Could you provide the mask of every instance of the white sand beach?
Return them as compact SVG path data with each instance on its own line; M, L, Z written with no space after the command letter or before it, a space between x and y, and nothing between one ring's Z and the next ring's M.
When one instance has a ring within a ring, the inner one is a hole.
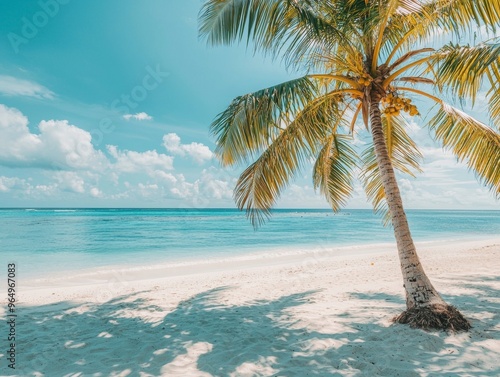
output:
M424 267L437 289L449 303L456 306L471 320L473 327L469 333L452 334L426 332L391 323L391 318L405 308L402 285L395 245L338 249L200 262L174 266L162 265L129 269L98 270L77 276L19 282L17 376L29 376L344 376L500 376L500 239L490 240L454 242L433 242L417 244ZM5 365L5 353L0 362Z

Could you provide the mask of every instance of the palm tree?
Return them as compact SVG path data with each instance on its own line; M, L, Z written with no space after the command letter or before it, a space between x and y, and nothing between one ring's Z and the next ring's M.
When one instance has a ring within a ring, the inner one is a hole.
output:
M486 0L207 0L200 13L200 34L211 44L229 44L245 39L261 51L283 58L289 67L305 73L302 77L262 90L235 98L226 110L217 116L210 128L217 139L216 154L224 166L252 162L241 175L235 187L235 200L240 209L245 209L254 226L260 225L270 214L270 210L295 173L314 160L313 181L335 211L339 210L352 193L354 176L360 171L360 179L376 211L385 213L394 230L403 276L407 308L395 321L424 329L468 330L471 326L459 311L445 302L430 282L420 263L407 221L394 171L412 175L419 170L420 152L407 132L408 119L420 114L411 97L422 96L436 103L434 114L426 123L437 141L473 169L480 180L498 196L500 192L500 135L492 128L500 126L500 44L494 39L473 46L451 42L437 48L438 35L450 35L451 40L473 41L479 33L494 32L500 23L500 2ZM480 92L488 103L492 125L486 125L442 100L445 96L473 103ZM372 144L360 154L350 144L358 126L371 132Z

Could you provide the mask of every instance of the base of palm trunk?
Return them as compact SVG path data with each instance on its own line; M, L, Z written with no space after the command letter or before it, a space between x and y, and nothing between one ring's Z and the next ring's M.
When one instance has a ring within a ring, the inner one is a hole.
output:
M437 304L423 307L414 307L405 311L392 320L396 323L407 324L414 328L418 328L426 330L442 330L455 332L468 331L471 327L470 322L454 307L450 305Z

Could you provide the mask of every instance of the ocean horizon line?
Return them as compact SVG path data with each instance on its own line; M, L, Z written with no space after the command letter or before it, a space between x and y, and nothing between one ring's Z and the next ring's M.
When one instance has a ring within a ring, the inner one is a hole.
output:
M26 207L0 207L0 210L156 210L160 211L169 210L180 210L184 211L188 210L197 211L212 211L225 210L223 211L231 210L237 212L244 212L246 211L231 207L198 208L196 207L40 207L28 206ZM459 209L437 208L407 208L408 211L444 211L467 212L482 211L499 212L500 208L496 209L486 209L482 208L472 209ZM321 208L291 207L289 208L279 208L271 209L271 212L276 211L323 211L337 213L330 208ZM370 208L345 208L336 212L355 211L369 211L374 212L374 210Z

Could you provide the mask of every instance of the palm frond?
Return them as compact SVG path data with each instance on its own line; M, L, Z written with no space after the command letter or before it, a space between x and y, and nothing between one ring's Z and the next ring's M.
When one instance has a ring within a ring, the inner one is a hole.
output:
M231 165L241 162L245 162L253 158L266 148L280 132L280 123L286 114L290 117L294 115L306 104L310 103L315 97L317 93L317 89L313 82L306 77L302 77L253 93L235 98L227 109L218 115L211 126L211 132L216 138L217 147L215 152L223 165Z
M393 81L398 79L402 74L410 70L414 70L413 75L422 76L428 70L427 66L429 61L431 57L430 56L426 56L410 63L402 67L395 71L391 71L390 75L384 79L382 86L386 89L391 85L392 85Z
M406 131L409 126L404 118L400 116L385 116L383 119L383 125L386 136L388 151L390 151L389 156L394 167L394 168L403 173L414 177L416 172L421 172L420 163L423 157L416 144Z
M400 77L395 80L395 81L406 82L412 84L429 84L433 85L437 84L432 80L424 77L415 77L409 76L411 77Z
M253 37L264 42L270 38L265 33L272 31L271 24L279 14L279 9L280 1L266 1L232 0L211 0L206 2L201 9L199 16L200 25L199 30L200 35L207 38L209 43L214 45L221 44L229 44L240 41L247 35L253 34Z
M500 43L489 43L476 46L462 46L451 44L445 46L432 55L430 63L437 68L435 80L442 86L461 99L469 98L474 102L477 94L481 88L482 82L488 72L494 68L500 68ZM492 93L493 97L500 94Z
M377 70L380 52L385 42L384 35L387 29L388 23L391 17L398 7L400 0L388 0L385 5L379 7L382 14L380 21L377 26L378 30L374 30L375 38L372 60L369 64L371 64L370 71L373 73Z
M429 52L433 52L435 50L432 48L421 48L423 49L413 50L408 52L404 54L393 63L389 66L389 70L391 71L398 66L404 62L410 59L415 56L420 54Z
M492 65L487 73L488 78L491 86L489 91L487 92L486 97L489 103L489 109L490 117L497 128L500 132L500 70L496 67Z
M317 60L313 57L333 51L343 52L351 54L358 50L348 37L349 34L337 27L337 24L331 18L332 13L328 3L320 0L312 0L300 1L288 0L292 22L282 19L282 24L274 27L284 30L288 29L294 31L287 35L283 34L282 48L276 44L276 50L284 50L284 57L288 64L295 64L312 67L317 66Z
M326 140L323 147L320 152L313 168L313 181L315 189L320 189L320 193L324 195L334 211L338 211L344 205L352 193L353 172L357 165L358 157L356 151L350 146L351 138L345 135L331 134Z
M368 198L372 203L375 213L381 215L384 220L384 225L388 224L390 220L387 202L382 180L378 166L373 145L368 148L362 153L361 158L363 165L362 171L360 177L363 187Z
M412 51L421 42L428 40L430 36L439 31L439 27L436 22L436 17L433 13L435 12L435 5L418 1L413 1L418 5L411 10L392 16L386 30L385 39L386 39L384 51L387 56L386 61L386 65L390 65L394 57L401 51L404 53L397 59L401 59L397 65L411 57L407 55L404 51Z
M339 110L336 95L325 95L308 104L272 142L257 160L242 173L236 185L234 193L236 202L239 208L246 210L247 216L255 227L259 226L269 217L271 209L295 173L299 170L318 153L318 148L329 132L333 132L339 123L342 112Z
M446 149L451 150L460 161L464 161L470 169L475 172L480 181L491 189L498 197L500 193L500 135L484 124L459 110L447 104L443 103L437 114L430 120L429 125L434 132L436 137Z
M405 33L400 22L397 28L393 27L394 20L399 20L411 17L411 19L418 18L422 12L423 8L419 1L411 0L386 0L377 3L372 2L371 6L377 7L379 15L371 20L375 28L372 32L374 41L374 46L372 54L371 68L371 72L375 72L378 65L379 59L383 54L387 56ZM394 39L395 31L398 35L398 38ZM415 26L410 29L415 33Z
M301 166L309 155L305 152L307 148L301 139L300 135L294 135L290 126L261 156L243 172L239 178L234 191L234 198L240 210L245 209L247 216L256 228L262 224L270 215L270 211L281 194L282 190L287 186L290 180Z
M357 106L355 110L352 118L350 123L349 132L352 135L354 135L354 128L356 124L356 122L360 112L362 111L363 104L361 101Z
M430 2L429 7L434 8L433 12L440 27L447 31L451 31L457 33L470 30L471 23L474 23L478 26L485 26L495 30L500 21L500 5L498 1L486 0L435 0Z
M485 0L430 0L428 1L418 1L419 5L413 11L402 13L400 17L392 17L391 21L388 28L390 32L387 37L394 43L400 42L408 47L418 41L424 40L436 33L452 32L462 37L466 34L471 33L471 25L483 26L494 31L499 24L500 20L500 6L497 1Z
M472 38L474 30L471 26L475 24L479 27L486 27L486 30L496 30L500 23L500 5L498 1L484 0L430 0L428 1L418 1L419 6L413 11L403 13L399 16L393 16L388 24L386 36L387 42L387 51L390 51L387 65L400 49L406 50L413 49L416 44L423 41L428 41L431 36L448 32L452 32L462 39Z
M253 41L256 49L268 52L275 56L284 51L284 59L291 64L302 62L303 57L314 52L323 52L332 51L341 41L344 46L348 45L346 35L333 24L328 21L324 6L319 0L305 0L300 2L292 0L210 0L205 3L200 12L200 35L207 38L208 42L212 44L229 44L243 40Z

